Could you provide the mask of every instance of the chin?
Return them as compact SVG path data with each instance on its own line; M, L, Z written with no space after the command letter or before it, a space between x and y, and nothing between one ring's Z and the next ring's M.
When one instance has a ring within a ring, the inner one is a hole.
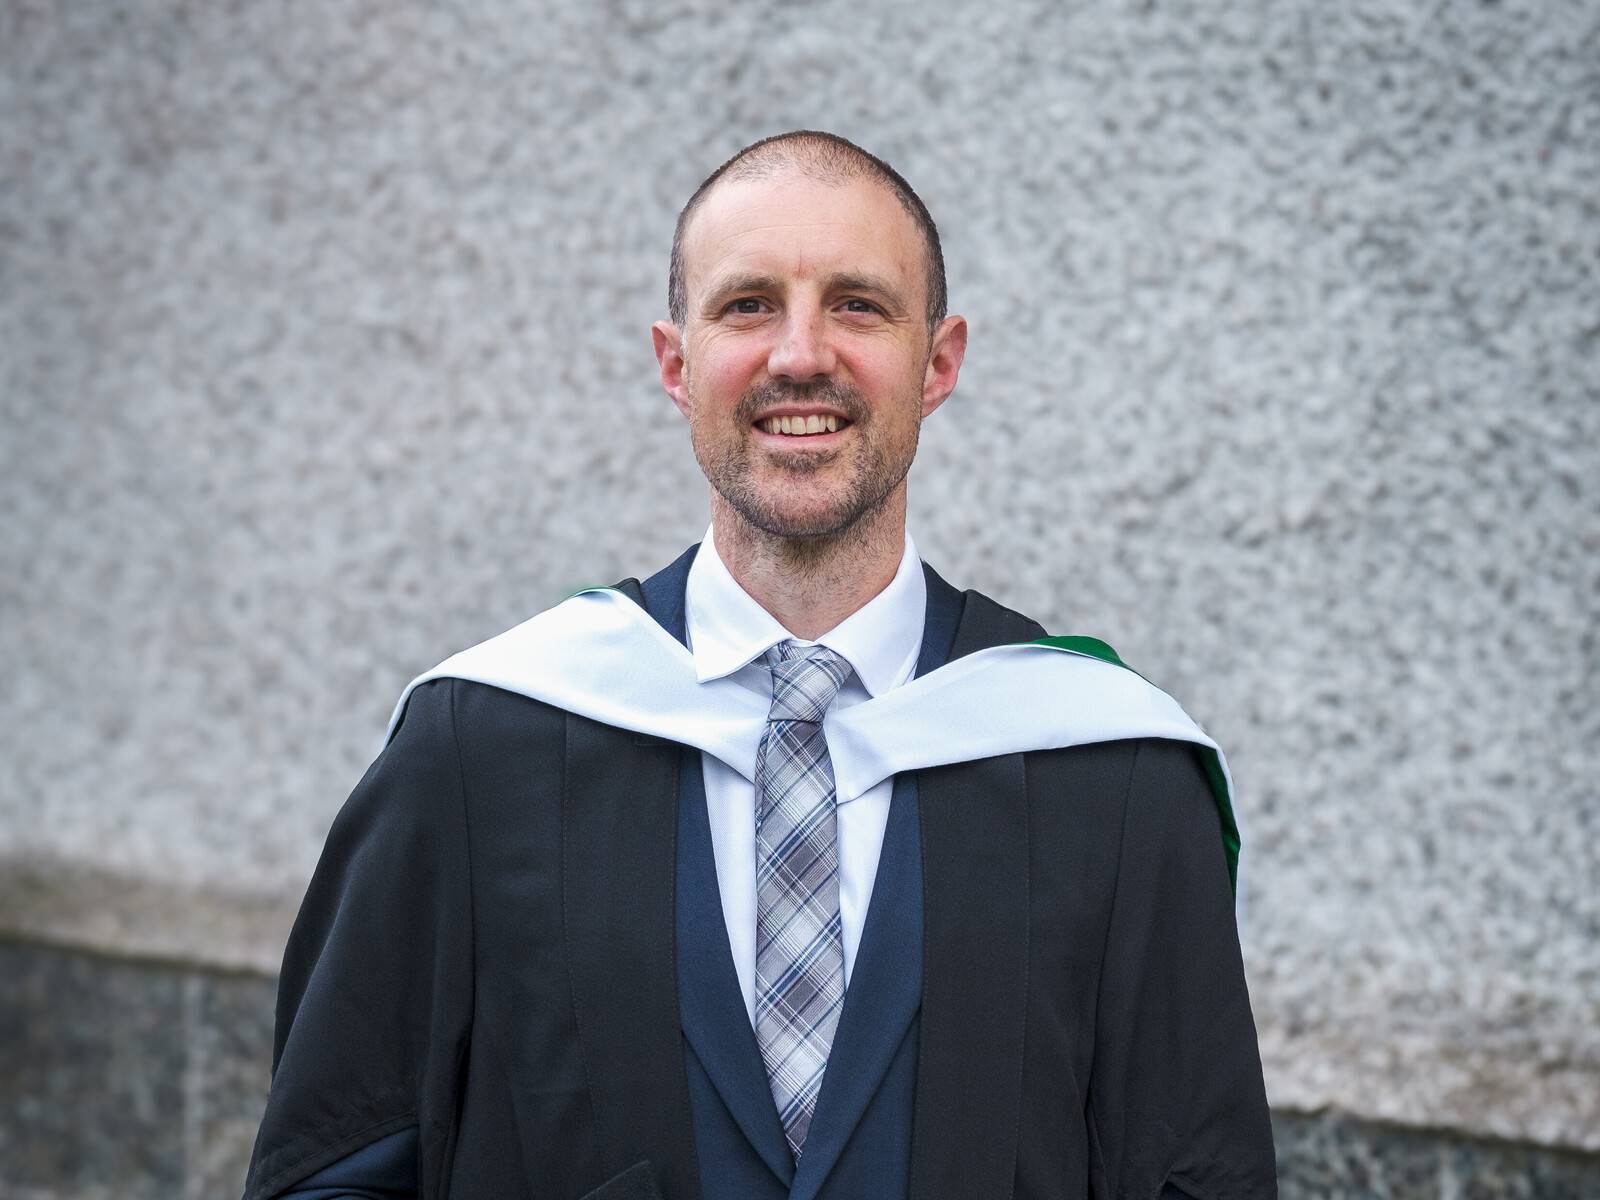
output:
M762 461L759 456L734 453L701 452L711 448L696 446L698 460L720 499L747 525L767 535L793 541L824 540L848 532L878 511L910 466L894 471L877 455L863 452L849 458L835 455L798 455L791 461Z
M771 536L798 541L832 538L849 530L880 506L859 495L832 493L799 497L790 492L778 495L755 492L723 497L748 524Z
M750 525L770 535L792 540L805 540L828 537L843 531L858 519L859 514L830 508L801 507L780 505L753 505L735 508Z
M824 519L799 519L774 521L761 528L769 535L793 542L818 541L833 538L845 532L854 524L854 519L848 518L841 519L831 515Z

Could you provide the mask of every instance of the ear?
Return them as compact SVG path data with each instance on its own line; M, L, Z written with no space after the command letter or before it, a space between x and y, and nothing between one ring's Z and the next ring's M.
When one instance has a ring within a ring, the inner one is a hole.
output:
M686 383L686 366L682 346L682 337L676 326L668 321L658 321L652 325L651 332L655 355L658 363L661 384L676 406L686 418L690 415L688 393Z
M926 367L922 399L922 415L925 419L945 401L955 388L967 345L967 322L962 316L952 315L945 318L935 330Z

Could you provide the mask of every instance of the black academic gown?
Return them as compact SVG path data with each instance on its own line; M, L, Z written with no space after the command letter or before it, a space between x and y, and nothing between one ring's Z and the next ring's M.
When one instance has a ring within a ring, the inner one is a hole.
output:
M460 1200L700 1196L713 1104L748 1107L735 1064L705 1067L703 1047L740 1049L727 1030L702 1028L707 1007L748 1024L731 971L699 973L720 943L685 922L685 898L707 890L687 864L695 755L481 684L440 679L415 690L398 731L339 814L291 937L281 978L273 1086L247 1181L246 1200L264 1200L304 1185L361 1181L336 1174L366 1156L410 1157L416 1194ZM899 869L912 888L876 888L845 1014L875 1006L866 991L913 979L906 1006L913 1045L841 1121L865 1122L830 1133L840 1166L803 1188L811 1197L851 1197L851 1134L904 1139L905 1193L913 1198L1275 1196L1271 1135L1216 809L1192 749L1149 739L1007 756L917 772L910 810L898 790L891 811L914 821ZM1040 627L973 592L958 593L931 571L923 669L989 645L1040 637ZM692 552L630 593L681 639L683 586ZM872 943L881 903L916 906L913 967ZM762 1116L741 1111L712 1134L761 1140ZM865 978L875 952L885 966L876 985Z

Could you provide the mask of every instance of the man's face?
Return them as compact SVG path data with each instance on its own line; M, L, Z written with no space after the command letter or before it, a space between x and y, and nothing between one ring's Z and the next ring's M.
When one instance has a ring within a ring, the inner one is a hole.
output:
M888 189L867 179L831 184L786 172L774 178L721 183L707 196L686 230L683 257L688 312L682 331L663 321L653 329L664 386L688 420L696 459L718 495L748 523L786 539L820 537L842 532L900 490L916 450L920 422L953 390L965 341L965 323L948 317L930 339L926 321L925 251L918 228Z

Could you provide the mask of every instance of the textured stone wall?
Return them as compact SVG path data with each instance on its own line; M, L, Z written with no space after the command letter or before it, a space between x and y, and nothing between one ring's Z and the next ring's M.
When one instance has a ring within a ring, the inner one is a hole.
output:
M122 962L92 953L0 943L0 1094L8 1098L0 1117L0 1196L7 1200L217 1200L238 1195L265 1098L264 1066L272 1047L272 982L253 975L220 973L205 968ZM1279 1113L1274 1118L1281 1200L1589 1200L1600 1194L1600 1155L1409 1131L1336 1116Z
M1272 1100L1278 1107L1600 1150L1600 9L1585 0L1130 3L359 3L5 2L0 7L0 774L0 934L181 963L270 973L331 816L375 749L391 704L407 677L585 583L653 570L702 531L706 507L683 427L654 382L646 325L664 310L664 266L674 211L705 171L753 137L799 125L836 129L884 155L918 185L944 230L954 306L972 320L972 348L958 395L929 425L913 486L913 526L925 555L956 581L990 591L1063 631L1097 633L1174 694L1229 748L1246 825L1247 955Z
M9 1099L0 1116L0 1196L7 1200L217 1200L238 1195L266 1096L264 1066L271 1052L273 984L267 979L194 967L121 962L85 952L0 943L0 1094ZM1332 1114L1306 1115L1279 1112L1273 1119L1282 1200L1590 1200L1600 1193L1600 1156L1384 1127Z

